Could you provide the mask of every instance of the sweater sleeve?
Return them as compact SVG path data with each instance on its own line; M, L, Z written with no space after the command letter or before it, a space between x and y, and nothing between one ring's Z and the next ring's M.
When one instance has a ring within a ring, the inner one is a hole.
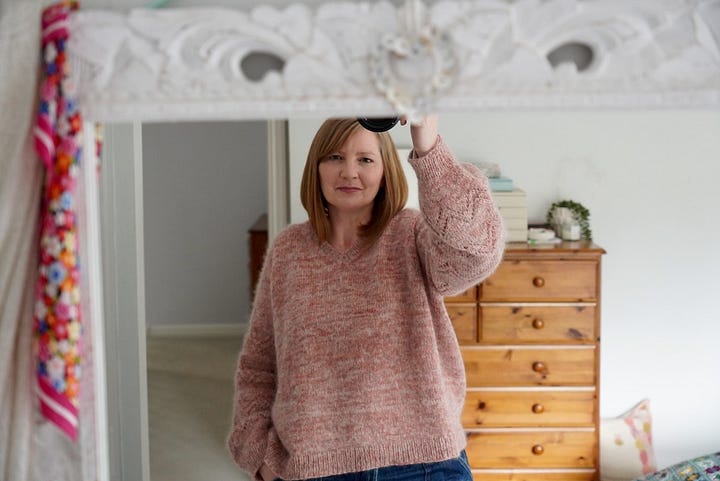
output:
M438 292L444 296L456 294L487 278L497 267L502 259L505 242L505 233L500 214L491 197L487 178L477 167L457 162L442 137L438 136L437 144L422 157L408 159L418 177L419 200L422 214L415 226L416 247L426 276Z
M256 291L249 327L239 357L235 380L234 412L231 431L226 444L232 457L238 466L249 473L251 477L258 481L263 481L258 472L263 463L267 449L269 431L272 426L271 411L276 389L276 366L270 290L271 286L272 249L267 253Z

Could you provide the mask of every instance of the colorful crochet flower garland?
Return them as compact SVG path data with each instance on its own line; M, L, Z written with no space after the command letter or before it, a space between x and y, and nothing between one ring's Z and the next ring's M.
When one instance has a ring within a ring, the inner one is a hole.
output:
M37 390L43 415L56 424L73 440L77 438L80 379L81 379L82 331L79 284L80 278L78 251L75 189L78 178L81 148L82 119L75 103L65 50L69 36L68 18L71 11L77 9L77 2L64 2L47 7L42 14L42 79L40 105L34 132L35 148L46 169L46 173L42 204L39 261L39 276L36 288L33 322L37 363Z

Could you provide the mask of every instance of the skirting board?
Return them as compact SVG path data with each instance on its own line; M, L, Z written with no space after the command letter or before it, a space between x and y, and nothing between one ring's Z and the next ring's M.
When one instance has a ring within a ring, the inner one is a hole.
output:
M169 324L165 325L152 326L147 328L147 337L218 337L235 336L239 337L243 336L247 328L247 324Z

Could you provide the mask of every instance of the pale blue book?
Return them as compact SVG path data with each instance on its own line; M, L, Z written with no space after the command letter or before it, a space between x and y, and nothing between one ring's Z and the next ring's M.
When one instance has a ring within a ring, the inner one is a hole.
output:
M499 192L508 192L513 191L513 180L509 178L503 177L489 177L489 184L492 191Z

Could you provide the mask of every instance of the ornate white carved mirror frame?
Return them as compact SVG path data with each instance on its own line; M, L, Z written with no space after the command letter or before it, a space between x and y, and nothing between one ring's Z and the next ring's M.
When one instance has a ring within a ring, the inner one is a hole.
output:
M527 108L636 108L717 107L720 103L720 6L717 0L632 0L516 0L445 0L426 5L418 0L407 0L405 4L328 2L313 8L297 3L281 8L260 5L249 12L227 9L134 10L130 12L80 11L74 15L70 49L82 106L86 117L99 121L278 118L356 114L387 114L397 111L411 116L429 109L439 112ZM270 54L280 69L257 79L245 75L257 54Z
M107 381L100 373L97 396L103 402L107 394L110 409L98 405L98 479L149 479L145 369L141 185L138 162L139 121L277 119L339 115L387 116L402 113L412 119L428 111L447 112L531 109L597 109L718 108L720 104L720 0L447 0L431 3L409 0L402 4L385 2L359 3L328 2L312 7L297 2L281 8L260 5L247 12L223 8L143 9L123 13L107 11L78 11L71 16L70 62L79 103L85 118L94 122L135 124L107 130L107 143L127 146L125 159L112 148L103 167L112 181L103 181L103 216L90 182L87 194L97 266L102 252L104 273L93 274L106 285L92 295L105 303L95 307L97 316L105 315L108 335L94 338L107 349ZM272 207L274 193L282 188L283 167L270 148L270 182L277 183L270 200L271 231L284 222ZM281 123L271 123L270 133L282 131Z

